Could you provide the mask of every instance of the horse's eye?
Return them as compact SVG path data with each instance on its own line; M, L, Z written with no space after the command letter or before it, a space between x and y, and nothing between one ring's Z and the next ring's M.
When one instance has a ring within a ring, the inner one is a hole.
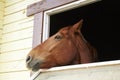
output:
M63 36L57 35L56 34L55 39L59 40L63 38L61 37Z

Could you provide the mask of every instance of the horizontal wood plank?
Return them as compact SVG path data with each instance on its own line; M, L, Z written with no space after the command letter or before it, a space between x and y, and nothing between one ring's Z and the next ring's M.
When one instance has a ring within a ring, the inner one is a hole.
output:
M22 20L26 18L29 18L27 17L26 16L26 15L24 11L26 10L21 10L23 11L20 11L16 13L9 15L5 16L4 19L4 25L14 22L16 22L20 20Z
M4 9L0 8L0 12L2 16L4 12ZM0 5L0 7L1 7L1 6Z
M5 8L5 15L6 15L17 12L24 9L25 11L27 7L27 5L31 5L29 4L36 2L38 0L28 0L30 1L26 0L19 0L21 1L17 0L20 1L12 5Z
M2 53L12 51L20 50L28 48L31 48L32 46L32 38L28 38L26 39L20 40L12 42L2 44L1 47L1 51Z
M0 20L3 20L4 12L2 11L0 11Z
M16 71L27 70L25 60L20 60L18 61L8 62L4 63L0 63L0 73L4 73L3 72L5 73L6 72L12 72Z
M17 72L5 73L0 73L0 80L29 80L30 76L30 72L28 71L19 71L21 72Z
M26 49L14 51L3 53L0 54L0 63L3 62L1 63L5 62L9 62L19 60L26 59L27 54L28 54L31 49L32 48L27 48L29 49Z
M0 2L4 2L5 4L5 0L0 0Z
M3 23L2 19L1 21L0 19L0 24L1 22L0 26L0 30L2 30L3 26L2 22Z
M5 0L6 4L6 7L10 7L8 6L18 3L22 1L25 1L23 0Z
M0 51L1 49L1 43L2 39L0 37ZM0 53L1 55L1 51ZM0 36L1 36L1 35L0 34Z
M0 10L4 11L4 9L5 3L1 1L0 2Z
M38 2L28 6L27 9L27 16L29 16L37 13L43 11L57 7L65 4L70 3L74 1L78 1L76 0L56 0L58 1L54 0L44 0L39 2Z
M1 38L2 34L2 30L0 28L0 39L3 39ZM0 42L1 44L1 40Z
M0 11L3 12L4 12L4 8L0 8Z
M4 29L3 28L2 29L3 25L4 24L0 24L0 30ZM0 22L2 22L1 20Z
M21 20L17 22L15 22L5 25L4 26L3 30L4 30L3 34L11 32L20 30L25 29L31 27L33 27L33 19L34 21L33 16L30 17L26 19Z
M33 28L31 28L33 27L29 28L17 31L5 34L3 34L2 41L2 43L6 43L7 42L19 40L27 38L32 38L33 32Z
M10 6L6 7L5 8L5 15L6 15L17 12L21 10L25 9L24 1L20 1L20 2Z

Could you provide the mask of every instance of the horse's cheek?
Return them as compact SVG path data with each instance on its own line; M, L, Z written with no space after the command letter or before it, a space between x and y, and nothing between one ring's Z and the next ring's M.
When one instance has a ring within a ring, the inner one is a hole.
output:
M40 65L40 68L43 69L48 69L56 66L56 63L52 60L48 61L47 62Z
M60 53L60 55L56 57L57 64L62 65L66 65L70 63L73 59L75 55L73 54L71 53L73 52L69 52L69 53L65 51L63 51L61 55Z

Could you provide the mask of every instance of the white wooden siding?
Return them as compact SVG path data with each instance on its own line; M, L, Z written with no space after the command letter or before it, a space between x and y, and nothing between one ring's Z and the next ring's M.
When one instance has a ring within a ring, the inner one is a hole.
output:
M25 60L25 59L27 55L31 49L32 48L32 44L33 26L33 22L34 18L33 16L29 17L26 16L26 11L27 5L31 4L35 2L39 1L41 0L0 0L0 54L0 80L28 80L30 75L29 72L26 67Z
M26 10L26 6L27 7L26 5L31 5L29 4L33 3L41 0L20 0L16 1L14 0L11 4L11 1L9 5L12 4L13 4L15 5L7 6L6 5L5 14L6 15L10 14L21 11L22 10ZM8 13L8 11L9 11L9 12Z
M4 7L5 3L4 0L0 0L0 55L1 53L1 46L2 36L3 24L4 12Z
M25 59L28 53L31 49L32 48L28 48L20 50L19 50L7 52L1 54L0 57L0 63L9 62L11 62L17 60L21 60Z
M31 48L32 46L32 38L29 38L21 40L11 42L5 43L1 45L1 51L2 53L7 52L13 51L20 50L27 48ZM24 35L24 34L23 33L23 35Z
M20 40L27 38L32 38L33 30L33 28L31 26L30 28L24 29L18 31L14 31L9 33L3 34L4 35L2 39L2 43L7 43L11 41L15 41ZM23 34L24 34L24 35L23 36Z
M22 1L25 1L23 0L5 0L6 4L5 3L6 7L13 5Z
M29 76L28 78L29 74L29 71L21 71L19 72L15 72L3 73L1 74L0 72L0 80L29 80Z
M13 23L6 25L4 25L4 29L2 30L4 30L3 34L4 34L17 31L28 28L33 26L33 17L28 18L30 19L24 19L24 20ZM13 27L14 27L14 28L13 29Z
M15 72L20 71L27 70L25 64L25 60L20 60L16 61L8 62L0 63L0 70L1 68L0 73L10 72L11 72L15 71L13 72L17 71Z
M6 3L2 0L0 0L0 11L4 11L4 3Z
M4 11L0 10L0 20L3 20L3 17Z
M3 23L2 25L3 22L1 18L0 20L0 30L2 30L2 29Z
M26 10L23 10L9 15L6 15L4 18L4 25L16 22L22 20L26 19L24 18L29 18L25 16L27 15L23 12Z

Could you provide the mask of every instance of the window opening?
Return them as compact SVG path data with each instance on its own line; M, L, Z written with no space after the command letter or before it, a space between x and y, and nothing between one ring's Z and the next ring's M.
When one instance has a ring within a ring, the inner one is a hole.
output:
M84 19L82 30L82 32L86 40L90 43L97 49L100 62L101 61L105 61L116 60L120 59L120 54L119 44L118 46L119 39L118 34L120 34L120 33L114 25L115 21L113 19L117 17L115 15L118 13L114 13L114 8L112 7L111 9L111 5L107 4L103 4L103 2L101 1L99 2L98 2L81 7L66 11L56 14L50 16L50 36L56 33L59 29L68 25L71 25L75 23L81 19ZM105 5L107 6L104 6Z

